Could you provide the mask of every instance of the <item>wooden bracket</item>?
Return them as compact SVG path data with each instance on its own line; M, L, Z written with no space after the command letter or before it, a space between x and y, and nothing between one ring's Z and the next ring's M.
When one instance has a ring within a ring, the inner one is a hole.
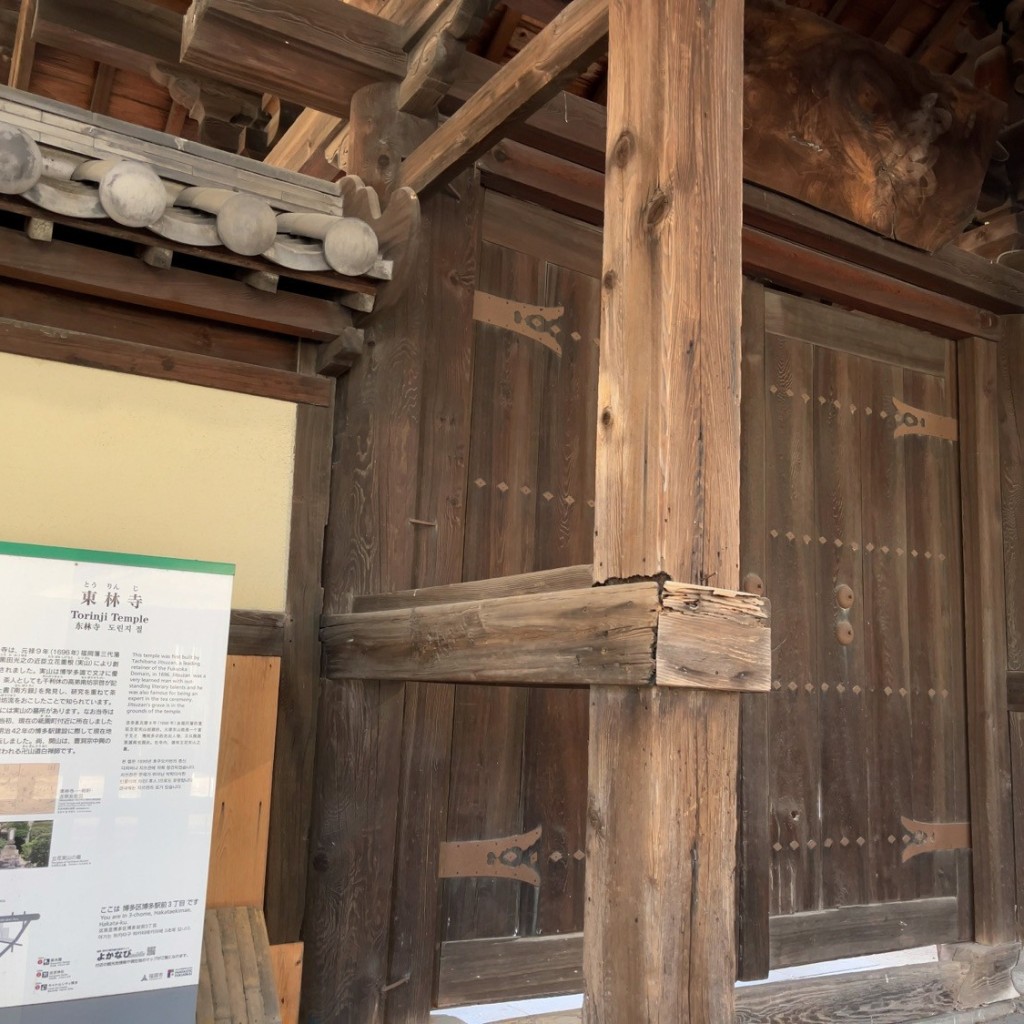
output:
M539 858L538 848L543 831L540 825L532 830L519 835L489 840L442 843L438 874L440 878L484 877L511 879L539 887L542 881L536 865Z

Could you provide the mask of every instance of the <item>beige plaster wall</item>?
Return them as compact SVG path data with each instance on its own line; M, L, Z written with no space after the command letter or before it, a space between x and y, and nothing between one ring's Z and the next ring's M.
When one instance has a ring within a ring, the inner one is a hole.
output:
M288 403L122 374L0 354L0 540L99 549L236 563L233 607L280 611L284 608L295 431L295 407Z

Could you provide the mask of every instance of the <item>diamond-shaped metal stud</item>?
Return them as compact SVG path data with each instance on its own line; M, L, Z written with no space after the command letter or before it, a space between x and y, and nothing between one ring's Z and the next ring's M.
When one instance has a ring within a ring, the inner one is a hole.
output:
M866 550L869 552L873 552L874 548L875 548L874 544L869 542L866 546Z
M859 847L863 847L866 841L863 837L858 837L856 841L856 842Z
M566 495L564 500L566 505L572 507L575 503L575 499L570 495Z
M844 847L844 848L848 846L850 842L848 838L844 836L840 841L840 845Z
M807 841L807 847L812 850L816 848L817 842L813 839Z
M781 844L777 842L773 844L773 848L776 852L780 852L783 848Z
M897 838L893 835L891 834L887 836L887 840L890 845L895 843Z
M907 689L901 687L898 692L901 697L906 697L908 693Z
M930 689L926 692L930 699L934 699L936 692L934 689Z
M836 685L836 689L839 694L843 694L846 689L845 685L841 683Z
M886 686L883 691L886 696L891 696L892 692L893 692L891 688L887 686Z
M486 486L486 480L481 478L477 478L474 482L475 486L479 489Z
M829 684L827 683L821 683L821 691L827 693L829 689Z
M775 529L773 529L769 531L771 537L776 539L779 535L779 531Z
M520 492L525 496L529 495L531 493L531 489L528 485L524 485L520 488Z
M509 486L506 482L502 482L497 485L497 489L503 493L507 492L509 490Z
M795 692L798 688L798 684L794 681L791 681L787 687L791 692Z
M790 849L794 851L798 850L801 844L795 840L794 840L789 843Z
M549 491L544 491L542 496L546 501L550 502L554 497L553 493Z
M852 691L855 695L859 695L862 691L862 688L858 685L853 685Z
M791 530L785 534L786 539L791 542L795 539L795 535Z
M823 845L827 848L831 848L834 844L832 838L825 838Z

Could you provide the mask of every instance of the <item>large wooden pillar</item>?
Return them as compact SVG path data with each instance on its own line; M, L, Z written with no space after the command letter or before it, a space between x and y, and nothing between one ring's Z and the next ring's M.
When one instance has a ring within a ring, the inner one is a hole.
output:
M611 0L610 63L594 582L601 583L645 576L738 589L740 412L742 0ZM591 704L584 1020L590 1024L732 1022L735 969L734 890L739 697L735 694L654 687L639 690L593 687Z

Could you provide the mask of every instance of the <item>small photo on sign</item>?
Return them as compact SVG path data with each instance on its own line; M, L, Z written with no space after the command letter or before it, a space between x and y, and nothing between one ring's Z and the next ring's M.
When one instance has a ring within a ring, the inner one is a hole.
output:
M58 789L59 763L14 763L0 765L0 817L26 817L30 815L46 815L55 813Z
M25 820L17 821L0 820L0 870L44 868L49 867L53 822L48 820L42 821Z

